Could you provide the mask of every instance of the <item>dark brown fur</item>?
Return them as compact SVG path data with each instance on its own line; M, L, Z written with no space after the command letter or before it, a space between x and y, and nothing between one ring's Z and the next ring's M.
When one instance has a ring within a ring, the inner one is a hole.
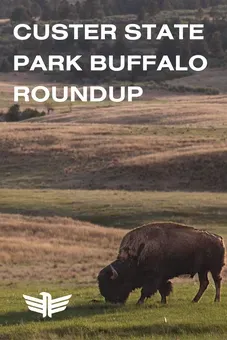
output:
M104 268L100 273L98 279L101 293L105 296L104 290L108 291L107 287L111 282L111 299L106 299L114 303L116 294L120 303L121 298L120 290L124 291L124 302L133 289L142 287L141 296L138 303L143 303L145 299L151 296L158 290L161 294L162 302L166 304L166 298L172 290L172 286L169 280L180 275L188 275L192 277L198 273L200 284L199 290L193 301L197 302L200 298L207 287L209 283L207 276L208 272L211 272L216 288L215 302L220 300L221 271L224 264L224 260L225 250L223 240L220 236L201 230L175 223L153 223L134 229L125 235L121 243L117 260L112 264L120 276L113 283L108 274L108 267Z

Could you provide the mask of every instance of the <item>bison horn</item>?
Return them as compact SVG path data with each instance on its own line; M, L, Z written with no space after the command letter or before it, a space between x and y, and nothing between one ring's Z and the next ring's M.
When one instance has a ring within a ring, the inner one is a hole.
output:
M113 280L117 279L118 275L117 271L116 271L112 265L110 265L110 266L112 273L111 279Z

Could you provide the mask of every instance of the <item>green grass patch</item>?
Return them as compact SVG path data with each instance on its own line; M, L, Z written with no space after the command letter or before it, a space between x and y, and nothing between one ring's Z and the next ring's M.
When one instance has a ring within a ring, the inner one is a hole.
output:
M168 305L164 306L160 304L158 294L153 297L142 306L135 306L139 291L133 293L125 306L116 306L105 304L99 294L97 287L78 288L65 286L61 287L44 285L45 286L33 285L29 287L15 286L2 288L0 294L0 326L1 339L23 340L32 339L40 340L77 339L159 339L183 340L190 339L224 339L227 332L227 312L226 308L227 298L227 286L224 286L222 293L222 302L218 304L213 303L214 289L211 284L198 304L192 304L191 301L198 288L198 284L193 282L189 284L175 284L174 294L170 297ZM73 294L67 310L59 314L55 314L52 319L44 319L36 313L27 310L22 294L37 296L42 291L49 291L54 298L67 294ZM94 304L93 299L99 301Z
M222 233L226 233L227 227L227 193L218 193L158 192L137 192L102 190L54 190L0 189L0 212L5 213L20 213L28 215L51 216L64 216L76 219L88 221L106 226L111 226L123 228L132 228L144 223L157 220L170 220L183 223L205 227L210 230L214 230Z

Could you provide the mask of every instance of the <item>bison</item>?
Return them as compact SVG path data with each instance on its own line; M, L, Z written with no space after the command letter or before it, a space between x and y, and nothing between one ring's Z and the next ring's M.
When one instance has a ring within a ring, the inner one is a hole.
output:
M123 238L120 247L118 255L116 260L100 271L98 278L99 289L101 294L107 302L116 303L125 303L130 293L137 288L141 288L141 295L137 303L141 304L146 299L150 297L158 291L161 296L161 302L166 304L166 297L172 292L172 284L170 279L183 275L188 275L192 278L198 273L200 285L198 292L192 302L198 302L209 284L208 277L208 272L211 272L216 287L215 301L220 301L221 271L224 265L225 249L222 237L204 230L199 230L195 228L180 224L174 223L163 223L153 223L136 228L126 234Z

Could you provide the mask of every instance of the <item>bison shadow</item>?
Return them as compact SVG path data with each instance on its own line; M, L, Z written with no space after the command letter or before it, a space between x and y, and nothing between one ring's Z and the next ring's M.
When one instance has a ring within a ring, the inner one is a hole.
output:
M0 326L6 326L20 324L25 324L31 322L48 322L66 320L72 319L76 317L87 317L99 314L107 314L112 312L118 308L121 308L121 306L117 305L106 304L102 302L98 303L92 303L84 305L69 306L65 311L54 315L53 318L48 318L43 319L41 315L30 311L11 312L4 314L0 315Z
M112 327L109 329L104 327L100 327L92 329L84 325L81 327L88 328L84 330L88 335L93 337L97 336L97 333L104 334L108 337L108 335L117 334L123 338L127 338L128 334L132 334L139 337L144 336L168 336L171 338L182 335L189 335L194 336L197 334L213 334L215 339L215 334L227 334L227 325L219 324L214 325L186 323L178 323L170 324L162 322L146 325L132 325L130 326L122 324L117 327ZM53 319L48 318L44 319L39 315L29 311L11 312L0 316L0 323L2 327L11 325L24 324L31 322L47 322L69 320L78 317L87 317L99 314L103 314L104 315L113 313L117 309L121 308L120 306L104 304L105 303L90 303L92 304L71 306L67 308L64 312L54 315ZM67 333L74 334L78 327L78 325L63 325L55 326L53 330L55 334L62 336ZM154 304L146 307L147 308L161 308L161 305ZM139 308L136 306L130 304L127 308L129 313L132 308ZM94 326L95 326L93 319L92 322Z

